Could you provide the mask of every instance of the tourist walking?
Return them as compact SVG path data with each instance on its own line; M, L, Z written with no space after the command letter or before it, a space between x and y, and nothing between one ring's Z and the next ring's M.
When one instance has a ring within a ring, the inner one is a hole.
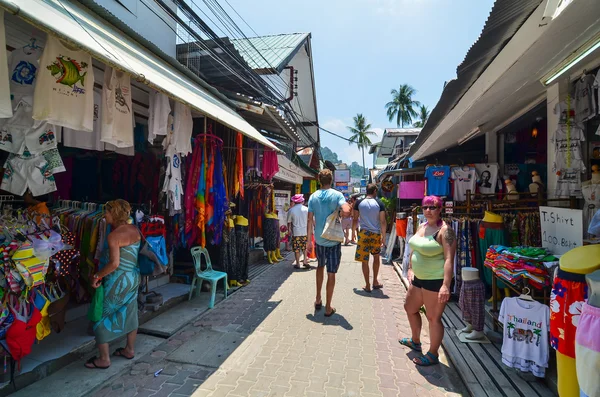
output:
M307 255L308 212L308 208L302 204L305 202L303 194L295 194L291 200L294 204L288 211L287 217L288 229L292 236L292 248L294 252L296 261L293 268L299 269L301 268L300 261L300 256L303 255L303 264L304 268L310 268Z
M88 368L106 369L110 366L109 343L127 334L127 340L125 348L120 348L115 351L114 356L133 359L135 354L134 348L138 326L138 305L137 301L140 278L138 263L141 235L137 227L128 224L131 208L128 202L121 199L108 202L105 206L105 219L111 228L99 267L99 271L92 277L92 287L97 288L103 284L104 296L102 318L94 324L93 328L100 357L93 357L84 365Z
M370 256L373 255L373 278L372 289L380 289L384 286L378 281L378 277L380 265L380 254L385 243L386 229L387 228L385 206L382 201L376 198L377 192L377 184L369 184L366 189L366 196L356 201L353 208L354 230L360 224L360 230L358 234L358 240L355 257L356 261L362 262L362 268L365 281L365 286L363 289L367 292L371 292L369 261Z
M442 199L436 196L426 196L422 202L422 208L427 222L420 226L414 235L409 241L410 251L409 271L408 273L410 285L408 290L404 307L410 324L412 337L400 339L400 343L418 352L422 352L422 345L420 340L422 323L420 309L424 304L429 325L430 346L428 353L412 360L416 365L428 366L440 363L438 351L444 335L444 327L441 320L443 312L450 296L450 286L453 275L453 263L456 250L456 236L453 230L441 219Z
M315 309L322 309L322 301L321 292L324 279L324 270L327 269L328 275L326 289L326 305L325 316L329 317L335 313L335 309L331 306L335 283L335 278L341 259L341 243L336 241L328 240L321 237L323 231L325 226L327 217L336 211L341 210L341 216L347 216L351 213L351 208L346 202L342 193L331 188L333 177L331 170L325 169L319 173L318 178L321 188L310 196L308 204L308 233L307 240L312 243L313 232L314 234L318 264L316 275L316 292Z

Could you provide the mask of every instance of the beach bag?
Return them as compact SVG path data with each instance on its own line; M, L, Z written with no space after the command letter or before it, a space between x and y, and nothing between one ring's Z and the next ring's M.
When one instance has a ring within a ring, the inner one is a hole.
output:
M90 305L88 312L88 319L93 322L98 322L102 317L103 309L104 293L104 289L103 284L99 284L101 285L96 289L92 299Z
M163 237L161 236L150 239L148 239L140 232L142 240L142 245L141 245L138 257L138 264L141 276L154 276L166 273L168 260L166 253L166 243Z
M344 241L344 234L342 225L341 220L339 215L339 211L335 211L327 217L325 226L323 231L320 237L332 241L340 242L340 243Z

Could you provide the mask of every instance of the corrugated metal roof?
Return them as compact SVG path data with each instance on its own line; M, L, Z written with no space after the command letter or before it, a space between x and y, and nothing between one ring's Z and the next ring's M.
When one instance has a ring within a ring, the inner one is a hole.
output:
M310 35L310 33L295 33L291 34L285 34L255 37L246 39L239 39L231 40L236 49L253 69L274 69L280 72L297 52L300 47Z
M542 2L542 0L496 0L484 27L478 39L468 51L464 60L457 68L457 78L447 83L444 88L440 99L436 105L415 143L410 150L409 157L413 155L417 150L430 136L446 116L458 103L463 96L492 62L528 18Z
M420 128L386 128L383 133L389 136L404 136L419 135L422 129Z

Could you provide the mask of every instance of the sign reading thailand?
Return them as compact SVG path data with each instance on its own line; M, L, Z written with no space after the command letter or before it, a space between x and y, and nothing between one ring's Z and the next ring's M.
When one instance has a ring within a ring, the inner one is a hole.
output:
M570 209L541 206L539 208L540 214L542 247L547 248L552 254L561 255L572 249L583 245L583 227L582 222L583 216L581 210L576 210Z

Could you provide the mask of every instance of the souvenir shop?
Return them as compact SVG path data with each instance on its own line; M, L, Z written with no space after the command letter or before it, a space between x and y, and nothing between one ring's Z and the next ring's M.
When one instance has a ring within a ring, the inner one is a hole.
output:
M164 94L168 90L156 83L128 73L126 66L99 61L97 52L76 41L65 40L46 27L43 31L14 16L0 11L0 44L9 50L0 52L0 80L0 160L2 180L0 188L0 339L5 381L32 370L43 362L58 358L93 340L86 314L93 292L89 281L100 265L110 228L103 216L105 202L117 199L127 200L132 206L131 222L135 223L166 266L152 269L143 275L143 289L147 293L152 281L169 282L169 277L178 272L177 257L182 252L188 255L191 246L202 246L216 251L212 261L225 270L234 283L247 281L249 236L263 234L262 216L274 210L272 177L278 172L276 147L232 111L227 110L230 123L226 125L198 109L205 105L217 116L224 116L201 99L200 90L185 92L178 83L194 86L191 82L175 75L172 89L196 104L191 107ZM139 45L136 50L167 71L168 65ZM184 271L193 275L193 267L184 267ZM103 38L98 36L93 42L101 43Z
M569 90L552 111L556 116L556 125L549 125L545 101L498 132L498 163L481 162L452 164L434 163L421 168L407 169L399 173L398 197L403 206L397 220L397 234L403 247L402 263L405 276L409 259L408 242L418 224L423 221L418 201L426 194L444 197L443 219L456 231L458 239L454 268L453 294L458 302L459 314L466 325L463 337L469 341L486 340L486 333L493 330L501 333L502 365L542 378L546 377L546 369L558 366L558 387L562 395L578 395L579 388L587 395L600 395L600 386L592 370L597 360L591 358L590 336L597 321L600 302L590 297L598 294L598 272L585 278L600 267L588 260L599 256L600 218L600 177L600 73L594 69L569 82ZM549 207L555 221L573 216L577 231L562 224L565 244L556 244L556 236L548 235L540 206ZM548 190L549 173L556 176L556 188ZM570 236L578 234L580 239L569 241Z

